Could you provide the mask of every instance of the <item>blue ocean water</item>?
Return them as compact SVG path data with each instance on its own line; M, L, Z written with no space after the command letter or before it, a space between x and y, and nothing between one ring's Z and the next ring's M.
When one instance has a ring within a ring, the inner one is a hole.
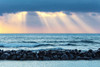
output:
M32 50L47 49L77 49L86 50L91 49L95 50L99 48L100 48L100 34L0 34L0 49L8 50L17 49Z

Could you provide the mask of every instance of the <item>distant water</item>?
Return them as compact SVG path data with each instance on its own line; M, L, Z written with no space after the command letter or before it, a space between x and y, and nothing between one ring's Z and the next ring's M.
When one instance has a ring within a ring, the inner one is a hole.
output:
M18 49L31 50L47 49L77 49L86 50L91 49L95 50L99 48L100 48L100 34L0 34L0 49L6 50L10 50L14 49L16 50Z

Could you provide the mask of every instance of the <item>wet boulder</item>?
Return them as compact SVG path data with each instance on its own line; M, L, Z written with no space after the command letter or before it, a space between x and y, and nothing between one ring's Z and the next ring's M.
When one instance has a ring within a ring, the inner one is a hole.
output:
M11 56L11 60L17 60L17 56L16 55L12 55L14 56Z
M91 49L89 50L87 51L91 53L94 51Z
M43 60L50 60L50 57L47 57L45 56L44 55Z
M10 57L10 54L8 53L3 53L0 58L6 60Z
M67 54L64 54L61 56L61 60L68 60L69 58Z
M69 59L72 60L74 59L74 55L73 54L69 54Z

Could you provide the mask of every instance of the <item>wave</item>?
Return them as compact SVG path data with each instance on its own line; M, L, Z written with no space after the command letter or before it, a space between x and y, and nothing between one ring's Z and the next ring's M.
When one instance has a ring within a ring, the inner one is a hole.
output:
M38 42L32 41L23 41L20 43L36 43Z
M44 41L42 42L51 43L67 43L69 41Z
M12 40L11 42L7 41L6 42L7 43L38 43L34 41L14 41ZM0 41L0 43L5 43L4 41Z
M51 47L64 46L88 46L86 45L82 45L72 44L68 43L70 44L37 44L39 43L31 44L25 44L13 43L9 44L3 43L5 44L0 44L0 47L5 47L10 48L11 47L15 48L24 47L34 48L35 47L48 47L53 46Z
M37 44L39 43L31 44L25 44L13 43L9 44L3 43L4 44L0 44L0 47L41 47L45 46L43 47L52 46L78 46L74 44L55 44L57 45L53 44Z
M91 40L82 40L78 41L67 41L70 43L91 43L100 44L100 42L96 42Z
M49 44L41 44L33 46L35 47L39 47L46 46L44 47L49 46L55 46L57 45Z
M6 44L8 43L2 43L1 45L0 43L0 47L33 47L40 44L37 43L33 44L22 43L18 44L20 43L12 43Z

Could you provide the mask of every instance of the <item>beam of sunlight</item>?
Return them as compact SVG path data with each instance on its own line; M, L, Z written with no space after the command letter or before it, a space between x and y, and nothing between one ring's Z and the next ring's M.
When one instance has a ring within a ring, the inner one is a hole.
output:
M77 32L81 33L81 30L69 19L67 14L65 14L62 12L58 13L57 15L62 22L63 23L66 25L66 29L72 33Z
M20 12L13 14L14 13L8 14L4 14L4 19L7 21L5 22L11 24L15 24L19 25L25 23L26 17L27 12Z
M61 33L62 32L66 32L62 25L58 24L60 23L57 19L58 16L56 15L60 13L61 12L38 12L40 11L36 12L39 16L42 22L46 24L44 25L48 28L49 32L51 31L52 32L56 32ZM61 16L64 16L64 14L61 14ZM59 30L59 31L58 32L58 30Z
M22 33L26 32L26 29L24 25L26 18L26 16L27 12L20 12L13 14L14 13L9 14L5 13L5 14L2 15L4 16L0 16L0 33Z
M92 32L96 33L96 32L93 28L88 25L81 19L77 16L78 15L74 13L71 17L73 18L71 19L74 19L83 29L84 31L85 29L86 33L92 33Z
M44 17L46 16L50 16L43 12L36 11L36 12L39 17L39 18L41 21L45 26L44 28L48 29L49 30L44 32L47 32L45 33L52 32L52 29L51 29L49 24L46 18Z

